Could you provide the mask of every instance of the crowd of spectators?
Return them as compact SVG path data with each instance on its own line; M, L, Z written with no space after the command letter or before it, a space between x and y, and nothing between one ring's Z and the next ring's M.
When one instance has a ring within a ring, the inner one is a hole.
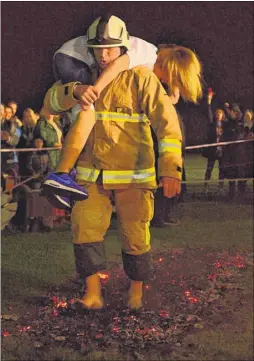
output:
M9 152L1 152L1 183L2 191L5 191L5 179L11 174L21 181L30 179L22 189L23 193L19 200L19 206L13 221L27 230L32 223L33 228L38 228L38 219L47 230L53 228L52 221L55 214L63 217L64 211L51 210L52 208L44 197L38 198L44 176L55 169L60 155L60 149L63 139L67 132L69 123L65 120L66 114L62 117L45 114L42 110L39 114L30 108L26 108L23 112L21 119L17 117L18 103L12 100L5 105L1 103L1 148L13 150ZM203 147L202 154L207 160L207 165L205 173L205 193L209 193L209 183L216 161L218 161L219 173L219 192L223 191L224 179L229 179L229 198L234 199L238 191L241 195L245 190L247 181L242 179L253 178L253 142L239 143L223 146ZM253 138L253 111L247 109L243 110L239 104L235 103L231 104L225 103L219 108L213 110L212 103L214 93L210 88L207 98L208 111L207 134L206 144L233 141ZM155 206L155 216L151 224L180 224L175 218L175 208L180 198L168 200L162 204L158 192L158 207ZM35 191L28 207L27 200L30 189ZM59 147L59 149L51 150L45 150L46 147ZM24 152L15 150L28 148L32 150ZM234 179L241 179L237 183Z
M229 198L233 199L237 196L236 188L236 184L240 195L245 192L247 181L242 179L253 178L253 142L246 142L244 143L235 143L224 146L217 146L204 148L202 153L207 159L207 165L205 173L205 192L209 192L209 183L207 182L210 178L216 161L218 161L219 169L219 191L223 191L224 179L229 179ZM212 107L212 100L214 96L213 90L209 89L207 98L208 108L208 126L206 143L210 144L212 143L229 142L243 140L253 139L254 135L253 118L253 112L249 109L242 110L240 104L234 103L230 105L226 101L222 106L213 112ZM239 179L236 183L234 179Z
M1 188L4 192L6 188L6 180L10 175L20 182L27 181L25 185L20 188L17 213L13 219L17 226L27 229L33 224L34 229L37 220L43 223L45 219L49 219L44 228L48 230L53 227L53 221L56 215L63 216L63 212L55 210L44 197L40 196L39 192L44 176L55 168L60 156L60 148L62 144L62 125L60 117L46 114L41 111L40 115L30 108L26 108L23 112L21 120L16 115L18 104L14 101L10 101L7 105L1 104L1 148L12 150L9 152L1 152ZM44 150L48 147L59 147L59 149L51 150ZM19 151L19 149L31 149L31 151ZM40 209L40 215L36 209ZM30 202L27 201L30 196Z
M43 147L61 147L62 143L62 132L61 119L59 116L55 116L41 112L40 115L30 108L26 108L23 112L21 121L16 115L17 107L17 103L10 101L7 106L1 103L1 147L10 149L31 148ZM10 169L15 169L18 174L21 178L25 178L33 172L32 176L39 173L45 175L45 169L50 170L54 170L58 161L60 153L60 149L58 150L52 150L48 151L48 159L47 157L48 166L45 168L45 157L39 157L38 156L36 168L32 168L34 163L30 159L36 155L32 152L17 152L13 151L2 153L2 172L6 172ZM42 165L41 169L38 169L38 160L42 158ZM42 151L40 152L36 152L38 155L46 153ZM16 106L11 107L11 103Z

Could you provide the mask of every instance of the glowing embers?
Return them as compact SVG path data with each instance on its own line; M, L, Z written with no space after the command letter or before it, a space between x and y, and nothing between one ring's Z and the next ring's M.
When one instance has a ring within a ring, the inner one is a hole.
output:
M186 290L184 293L187 299L190 303L194 304L199 302L198 298L193 296L190 291Z
M2 333L2 337L7 337L11 336L11 333L7 331L4 331L3 329Z
M110 277L110 273L106 271L102 272L98 272L98 274L102 283L105 284L109 281Z
M66 299L61 299L56 296L54 296L52 297L52 301L53 303L55 308L66 308L68 307L68 303L67 303Z
M33 330L32 329L32 328L29 324L28 326L24 326L19 329L20 332L25 332Z
M237 268L241 269L246 267L245 261L244 257L238 254L233 256L225 253L225 254L222 255L220 259L215 262L214 264L217 269L224 269L230 267Z
M164 318L168 318L169 316L169 312L166 310L161 310L159 313L160 317Z

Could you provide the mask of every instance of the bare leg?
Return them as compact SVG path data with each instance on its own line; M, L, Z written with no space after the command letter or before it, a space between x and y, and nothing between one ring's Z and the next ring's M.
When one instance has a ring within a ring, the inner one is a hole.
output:
M78 117L68 132L64 141L59 162L56 168L56 172L60 172L69 173L74 166L95 124L95 112L92 108L88 110L79 111Z

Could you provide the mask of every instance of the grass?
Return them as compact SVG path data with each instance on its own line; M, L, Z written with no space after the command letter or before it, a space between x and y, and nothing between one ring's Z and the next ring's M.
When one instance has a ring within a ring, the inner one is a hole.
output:
M69 229L54 231L48 234L36 234L23 233L2 237L2 308L8 300L14 301L18 298L40 291L46 291L49 285L58 284L75 273L73 250L71 240L71 233ZM251 250L253 237L253 210L251 206L244 205L203 202L190 202L181 205L182 223L180 227L157 229L152 228L152 249L161 249L189 247L193 248L206 247L221 251L226 249L237 248L244 250ZM120 260L121 249L115 230L109 230L105 241L108 260Z
M75 268L70 229L66 225L65 229L57 230L47 234L35 234L22 233L2 237L2 313L19 312L26 310L25 299L30 296L45 295L51 287L66 281L75 274ZM250 253L253 252L253 208L251 204L228 203L213 201L189 201L180 204L181 226L159 229L152 228L152 249L160 251L177 248L202 248L216 252L233 251L238 250ZM213 323L208 329L200 330L196 333L187 335L185 343L199 345L194 351L189 350L188 355L183 354L181 360L253 360L252 346L253 342L252 328L252 291L253 277L252 270L248 269L241 277L240 282L244 290L245 306L235 311L233 301L225 300L235 315L232 319L225 318L219 328ZM86 357L75 351L58 347L44 351L34 350L30 339L22 338L3 338L3 360L65 360L130 360L127 355L96 352ZM187 180L203 179L205 159L191 154L186 160ZM109 230L105 240L107 259L113 261L121 261L121 250L115 230ZM180 359L173 355L168 357L155 354L151 354L147 361ZM212 177L217 178L216 169Z

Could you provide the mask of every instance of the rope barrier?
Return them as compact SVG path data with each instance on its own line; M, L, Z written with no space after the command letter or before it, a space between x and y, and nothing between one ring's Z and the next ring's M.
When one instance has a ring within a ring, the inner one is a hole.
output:
M194 146L189 146L185 147L186 150L195 149L211 147L223 146L225 145L241 143L246 142L253 141L254 139L254 138L250 138L252 139L236 140L237 141L222 142L207 144L198 145Z
M63 147L46 147L44 148L39 148L41 149L35 148L16 148L8 149L10 148L1 149L0 151L3 152L30 152L37 151L54 150L59 150Z
M28 182L33 179L37 179L37 178L41 177L41 175L38 175L30 177L14 186L10 191L8 190L9 191L4 191L3 194L7 194L12 192L13 190L14 189L20 186L21 185L22 185Z
M226 178L222 178L224 179L220 179L214 180L216 179L204 180L206 179L199 180L187 181L183 181L180 183L185 184L196 184L213 183L222 183L226 181L232 182L247 181L254 181L254 178L232 178L234 179Z
M221 142L208 144L204 144L192 146L187 146L186 145L185 150L189 150L203 148L219 146L223 146L231 144L243 143L247 142L254 141L254 138L250 138L252 139L235 140L237 141ZM61 150L62 147L48 147L44 148L39 148L41 149L35 148L23 148L1 149L0 152L31 152L36 151L55 150Z

